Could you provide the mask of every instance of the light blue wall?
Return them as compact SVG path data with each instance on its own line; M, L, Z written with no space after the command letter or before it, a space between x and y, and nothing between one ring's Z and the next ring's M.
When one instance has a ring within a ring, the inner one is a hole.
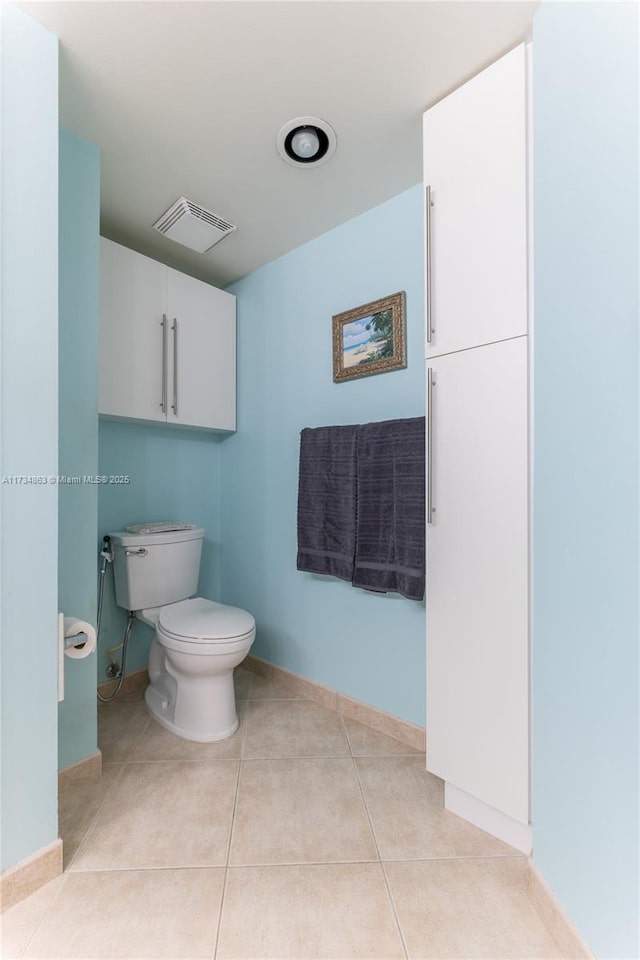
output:
M638 694L638 284L639 280L638 163L638 7L633 3L544 3L534 21L535 262L535 462L534 735L533 804L535 862L591 948L600 958L637 958L640 954L638 938L639 699Z
M0 7L1 131L0 141L1 263L0 400L0 475L55 477L58 471L57 437L58 395L58 39L15 7L5 4ZM57 563L58 513L56 484L9 484L0 482L0 616L1 698L1 865L4 870L57 839Z
M64 477L95 477L98 472L98 325L100 164L98 148L64 130L60 130L59 317L59 474ZM96 624L95 548L98 508L98 488L90 483L59 485L58 601L61 612ZM96 654L82 660L65 658L65 697L59 707L58 728L58 762L60 768L89 756L97 750Z
M296 571L296 519L299 434L302 427L363 422L424 414L422 188L417 186L247 276L231 288L238 298L238 432L222 446L222 600L248 609L257 619L257 636L252 652L297 673L413 722L424 725L425 655L425 606L398 596L369 593L333 579ZM332 315L400 290L406 290L408 337L408 369L338 384L332 382Z
M200 574L199 595L212 599L219 598L220 525L220 481L219 472L221 439L205 431L182 429L158 425L145 425L100 419L99 432L99 472L106 476L129 476L131 483L123 485L106 484L99 487L99 536L145 520L180 520L196 523L206 529ZM113 571L107 573L103 618L99 647L98 680L105 681L105 669L109 662L105 652L107 648L121 643L127 614L115 605L113 589ZM127 674L147 666L151 629L136 621L127 659Z

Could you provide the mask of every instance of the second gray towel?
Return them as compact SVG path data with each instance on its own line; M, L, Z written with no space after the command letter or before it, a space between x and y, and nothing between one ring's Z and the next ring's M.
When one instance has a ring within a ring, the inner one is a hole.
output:
M420 417L365 424L357 429L357 505L356 550L353 585L374 591L397 592L410 599L422 600L425 588L425 417Z

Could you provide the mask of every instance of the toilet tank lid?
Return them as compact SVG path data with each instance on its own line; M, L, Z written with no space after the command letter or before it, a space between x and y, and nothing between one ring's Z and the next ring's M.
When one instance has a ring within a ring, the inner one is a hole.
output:
M136 534L125 531L117 531L109 534L112 543L117 546L132 547L148 546L186 541L203 538L205 533L204 528L195 527L176 531L166 531L150 534Z
M174 603L161 608L158 625L172 635L191 639L195 641L202 640L231 639L249 634L255 627L255 620L251 614L239 608L222 604L203 598L194 598Z

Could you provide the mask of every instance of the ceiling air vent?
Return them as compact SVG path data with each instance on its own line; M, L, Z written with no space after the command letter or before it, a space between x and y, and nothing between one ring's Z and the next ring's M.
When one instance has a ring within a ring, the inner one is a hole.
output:
M205 208L181 196L152 226L170 239L182 244L200 253L207 251L237 229L236 225L231 224Z

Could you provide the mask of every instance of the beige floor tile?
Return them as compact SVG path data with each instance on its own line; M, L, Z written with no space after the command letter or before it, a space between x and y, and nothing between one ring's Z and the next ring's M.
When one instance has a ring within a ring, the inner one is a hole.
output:
M13 907L3 913L0 919L0 956L5 960L19 960L22 956L37 928L60 890L64 878L59 876Z
M414 749L409 745L377 731L363 723L344 717L343 721L353 756L417 755L424 755L419 751Z
M403 953L380 864L356 864L290 866L229 869L217 955L220 960L259 960L263 958L283 960L346 960L350 958L403 958Z
M131 761L182 760L203 760L237 758L240 756L245 727L246 701L238 701L236 705L240 725L235 734L220 741L209 743L199 743L186 740L175 735L152 719L130 757Z
M110 960L118 958L196 960L212 957L220 906L224 873L223 869L196 870L120 871L105 873L68 874L61 893L29 946L26 956L30 960L40 960L104 958Z
M98 713L98 745L102 752L103 762L113 762L124 761L128 759L137 741L145 729L149 721L149 716L144 701L134 703L115 703L99 706Z
M377 854L351 759L298 759L242 762L230 856L230 863L238 865L256 864L348 861L377 859Z
M82 844L71 866L72 870L206 866L225 865L238 766L237 760L213 760L205 763L179 762L128 763Z
M311 701L299 700L295 701L275 701L251 702L248 715L246 736L243 751L243 758L314 757L349 756L348 743L337 714Z
M59 834L63 841L63 853L65 870L69 866L83 839L93 822L106 797L122 771L124 764L112 764L103 764L101 779L95 780L83 780L71 781L58 792L58 812Z
M411 960L520 960L560 960L562 954L528 898L526 887L526 861L517 859L485 859L481 860L456 860L386 863L385 867L408 951Z
M240 701L248 699L251 686L254 674L241 666L234 670L234 684L236 701Z
M515 850L445 810L443 806L443 782L425 771L423 756L410 757L358 758L356 764L382 859L410 860L427 858L452 857L510 856L516 854Z

